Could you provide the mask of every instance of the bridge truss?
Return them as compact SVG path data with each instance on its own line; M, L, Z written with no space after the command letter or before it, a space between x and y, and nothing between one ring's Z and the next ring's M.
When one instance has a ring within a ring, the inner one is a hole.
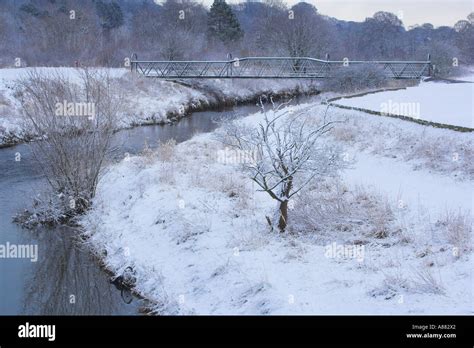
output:
M418 79L429 76L431 72L431 64L430 57L425 61L352 61L348 60L338 61L324 60L305 57L250 57L220 61L156 61L138 60L137 55L133 54L130 63L131 70L148 77L161 78L280 78L308 78L312 79L329 78L336 75L339 70L365 65L369 65L379 67L387 77L397 79Z

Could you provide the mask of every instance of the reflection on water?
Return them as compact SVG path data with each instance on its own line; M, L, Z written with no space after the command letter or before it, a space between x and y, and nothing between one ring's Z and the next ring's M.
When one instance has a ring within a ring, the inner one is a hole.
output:
M96 261L87 250L82 250L73 240L76 233L73 229L64 227L51 230L41 230L35 231L40 250L38 262L34 266L34 273L27 279L23 310L24 314L57 315L73 315L130 314L137 313L139 300L127 307L122 304L132 303L133 298L127 293L125 298L110 282L110 277L98 266Z
M196 112L192 116L183 118L178 122L167 125L159 125L145 126L119 131L114 138L113 145L119 148L118 157L127 152L133 154L141 151L146 143L152 148L156 147L161 142L165 142L168 140L173 139L178 143L185 141L189 139L196 134L211 132L219 126L219 120L225 118L225 119L241 117L255 112L260 109L256 106L242 106L234 108L228 108L218 111Z

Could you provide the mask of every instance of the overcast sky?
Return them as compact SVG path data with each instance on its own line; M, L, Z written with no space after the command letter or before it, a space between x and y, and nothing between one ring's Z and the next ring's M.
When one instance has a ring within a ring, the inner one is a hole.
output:
M451 26L461 19L465 19L470 12L474 12L474 0L305 0L307 2L315 5L321 14L327 15L345 20L362 21L367 17L371 16L378 11L388 11L397 14L402 20L406 27L416 24L430 23L436 26L446 25ZM227 0L228 3L237 3L242 2L239 0ZM206 5L212 4L213 0L203 0ZM299 1L286 0L287 3L293 4Z

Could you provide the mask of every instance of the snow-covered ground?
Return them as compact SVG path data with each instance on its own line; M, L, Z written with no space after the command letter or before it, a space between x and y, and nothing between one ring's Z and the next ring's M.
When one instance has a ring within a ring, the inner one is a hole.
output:
M265 218L275 210L275 202L263 192L257 192L238 164L217 161L223 146L213 134L200 135L176 146L165 146L142 156L131 157L113 166L100 183L93 208L82 221L91 247L104 259L105 265L118 274L130 266L136 271L136 290L157 303L152 310L164 314L473 314L472 233L473 184L472 171L472 134L428 127L396 119L384 118L341 109L330 111L333 118L345 122L327 135L327 142L335 142L344 148L351 167L343 172L341 178L320 183L310 189L310 198L295 205L289 214L304 219L298 204L311 207L322 200L337 207L343 206L341 215L328 209L330 217L305 224L301 221L294 222L294 233L283 235L269 231ZM307 104L290 108L317 120L323 114L325 106ZM254 126L263 119L261 113L246 117L242 122ZM448 149L436 152L439 142ZM408 139L412 141L404 148L400 143ZM340 247L346 248L343 254L335 252ZM452 160L453 148L459 152ZM319 228L313 229L311 223L319 224Z
M461 76L456 78L456 80L466 81L473 82L474 82L474 72L471 72L471 73L464 75Z
M438 123L465 127L474 128L474 109L473 105L474 87L474 83L458 83L426 82L419 85L401 90L380 92L352 98L346 98L335 101L335 104L364 109L386 114L406 116Z
M463 73L459 76L455 77L456 80L467 81L474 82L474 67L472 66L467 68L466 68L464 73Z
M348 169L344 174L346 181L356 185L360 185L371 186L376 189L381 189L392 197L397 197L401 204L404 204L416 209L426 210L434 216L440 216L448 210L471 210L473 203L473 190L472 181L458 181L440 174L429 173L429 175L424 171L413 171L409 165L401 162L397 162L392 159L375 157L365 153L359 153L356 157L357 164L352 168Z
M170 122L170 118L179 118L187 114L189 110L203 109L223 102L232 103L245 102L267 93L280 94L310 91L315 87L305 82L295 80L282 82L271 80L248 81L210 80L203 84L186 85L158 79L148 79L130 72L126 69L99 68L94 70L108 73L114 80L115 93L122 95L123 109L117 129L138 125ZM35 70L47 77L59 74L66 77L73 82L80 82L80 69L70 68L19 68L17 69L0 69L0 145L12 144L27 140L35 136L22 122L19 98L22 94L18 91L16 82L20 79L28 78L28 73Z

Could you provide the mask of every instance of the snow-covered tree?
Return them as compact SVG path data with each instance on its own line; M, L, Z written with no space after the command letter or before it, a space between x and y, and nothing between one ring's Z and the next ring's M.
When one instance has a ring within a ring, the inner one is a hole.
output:
M261 191L265 192L278 202L278 208L273 218L267 217L267 221L273 229L276 225L281 233L287 229L289 203L291 198L302 190L315 178L334 175L342 166L340 152L337 147L320 141L322 136L333 128L336 121L328 121L327 110L318 123L313 116L300 113L293 113L291 108L282 109L283 104L273 107L272 112L267 112L261 102L263 113L263 120L258 127L253 129L234 123L226 125L225 141L228 146L232 146L240 150L255 153L255 161L248 161L244 166L250 177L259 187Z

